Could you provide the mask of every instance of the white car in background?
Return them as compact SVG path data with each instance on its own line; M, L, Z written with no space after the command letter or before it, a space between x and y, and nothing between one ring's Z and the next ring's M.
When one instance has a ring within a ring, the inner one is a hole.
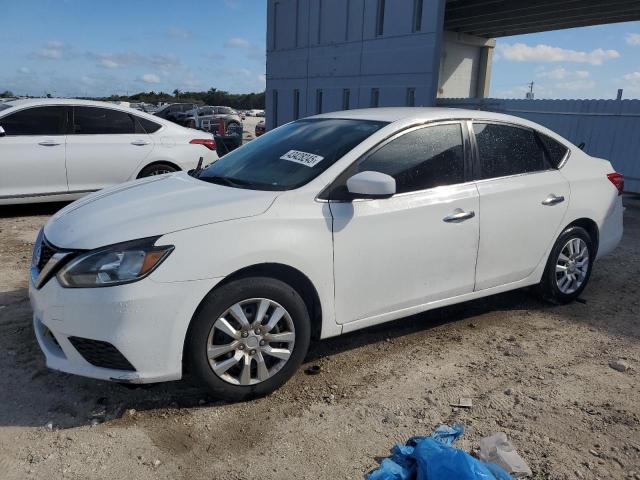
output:
M430 108L379 108L329 113L288 123L233 151L194 177L180 173L142 180L88 196L55 214L40 233L34 247L30 287L35 331L49 367L71 373L122 382L155 382L182 378L184 365L216 396L234 400L268 394L292 376L305 357L310 340L331 337L439 307L533 285L545 297L561 304L577 299L587 284L595 260L613 250L622 237L622 178L607 160L591 157L552 131L523 119L489 112Z
M67 99L30 99L4 102L0 106L0 204L8 204L72 200L94 191L137 178L195 168L201 156L205 166L218 158L213 135L176 125L172 122L130 108L102 102Z

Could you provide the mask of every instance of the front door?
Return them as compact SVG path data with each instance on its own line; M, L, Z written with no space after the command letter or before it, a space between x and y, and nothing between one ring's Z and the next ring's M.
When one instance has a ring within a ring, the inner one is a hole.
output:
M396 195L387 199L342 201L330 200L333 222L336 319L339 324L391 314L397 316L404 310L473 291L479 229L479 200L475 183L465 183L467 165L461 124L455 122L417 128L397 135L350 168L347 176L363 171L376 171L391 175L396 181ZM338 185L335 192L344 192L344 186Z
M569 203L570 190L568 182L550 162L542 143L533 130L505 124L474 123L479 168L477 185L480 197L480 239L476 279L476 291L522 280L529 276L540 262L546 260L543 256L555 240L556 233L560 227Z
M123 111L99 107L75 106L74 111L74 122L73 133L68 136L67 147L67 164L69 187L70 191L83 190L97 190L126 181L134 175L145 158L149 156L155 146L152 139L142 128L133 116Z
M67 174L65 164L65 151L67 116L68 107L62 106L42 106L23 109L0 118L0 125L5 131L5 136L0 137L0 200L17 199L25 197L64 194L68 193L67 184Z

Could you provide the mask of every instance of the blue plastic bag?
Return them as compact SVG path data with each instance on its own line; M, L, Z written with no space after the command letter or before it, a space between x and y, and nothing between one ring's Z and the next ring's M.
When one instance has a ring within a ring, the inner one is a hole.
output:
M496 465L483 463L462 450L452 447L455 442L464 432L463 424L457 424L452 427L442 425L436 429L430 437L413 437L404 445L395 445L391 451L392 455L381 462L380 467L368 476L368 480L447 480L451 479L462 480L512 480L511 476L500 467Z

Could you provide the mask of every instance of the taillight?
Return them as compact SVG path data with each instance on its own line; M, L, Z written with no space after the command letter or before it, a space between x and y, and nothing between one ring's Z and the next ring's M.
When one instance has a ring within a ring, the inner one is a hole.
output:
M616 188L618 191L618 195L622 195L623 194L624 186L624 178L622 174L618 173L611 173L607 175L607 177Z
M216 144L214 138L209 138L211 139L194 139L190 141L190 144L197 144L205 146L207 149L212 150L216 150Z

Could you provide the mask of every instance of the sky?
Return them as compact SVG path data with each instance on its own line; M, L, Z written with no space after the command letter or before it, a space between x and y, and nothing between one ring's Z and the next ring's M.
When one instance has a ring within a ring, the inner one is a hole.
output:
M262 0L127 0L0 0L0 91L9 90L16 94L40 95L50 93L56 96L106 96L112 94L131 94L142 91L202 91L213 87L235 93L259 92L265 89L266 1Z
M265 89L266 0L99 0L0 0L1 23L0 28L0 91L8 90L20 95L94 96L123 95L144 91L205 90L213 87L235 93L259 92ZM640 21L501 38L497 40L492 71L490 97L523 98L532 80L536 98L615 98L618 88L624 88L623 98L640 98Z
M640 98L640 22L622 23L562 30L497 39L494 57L490 90L490 96L497 98L524 98L529 83L533 81L535 98L585 99L599 99L616 98L618 88L623 88L623 98Z

